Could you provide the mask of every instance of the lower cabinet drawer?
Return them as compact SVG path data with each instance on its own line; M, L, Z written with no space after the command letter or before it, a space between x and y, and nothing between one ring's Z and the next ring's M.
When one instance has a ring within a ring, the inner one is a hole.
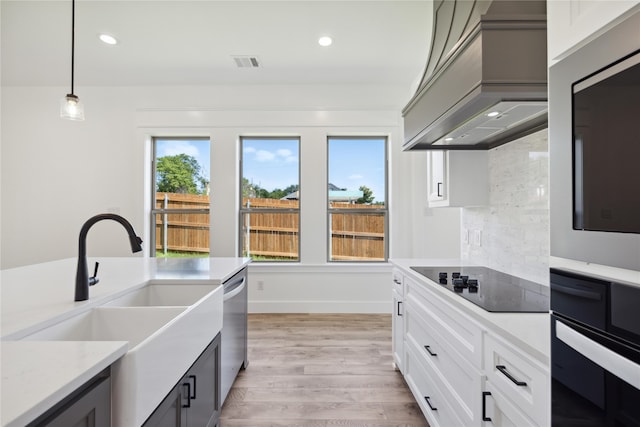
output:
M493 388L510 400L538 425L548 425L549 403L548 404L549 380L548 370L535 360L504 343L497 337L487 334L485 338L485 371L488 381L492 384Z
M410 340L406 342L405 378L415 398L422 410L429 423L430 427L443 427L464 426L470 424L464 422L458 417L457 412L450 404L450 401L447 396L442 390L442 385L433 371L429 366L424 363L423 356L416 350L414 342Z
M466 425L470 424L479 425L479 414L481 391L481 373L464 357L460 355L434 327L438 324L428 310L420 310L415 307L410 299L407 303L405 316L406 328L406 341L413 341L414 349L432 369L434 373L443 384L456 412Z
M458 353L464 359L468 361L478 369L482 369L482 337L483 329L479 326L477 321L472 319L456 307L429 289L427 285L418 283L406 277L405 301L413 301L417 307L431 313L433 322L432 327L440 331L442 336L447 337L447 341Z

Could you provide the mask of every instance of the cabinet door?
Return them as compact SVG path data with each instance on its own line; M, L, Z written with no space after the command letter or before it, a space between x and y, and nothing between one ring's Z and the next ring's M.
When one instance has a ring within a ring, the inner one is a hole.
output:
M183 380L179 384L174 387L146 421L143 426L148 427L177 427L185 425L186 421L186 414L183 410L184 398L183 391Z
M206 427L216 425L219 418L221 407L220 396L221 398L220 379L220 335L218 335L201 355L194 364L183 379L182 383L188 385L184 391L190 393L182 400L186 407L186 425L190 427Z
M446 199L447 185L445 181L446 173L446 152L437 150L429 151L427 152L428 160L428 200L431 202L438 201L442 201Z
M487 380L485 387L486 392L483 395L483 420L486 426L513 427L533 427L538 425L530 419L517 407L505 397Z
M394 289L393 294L393 311L394 309L392 320L392 345L394 362L397 368L400 372L404 372L403 364L404 354L404 350L403 346L404 342L404 335L403 314L404 310L402 298Z
M111 427L111 394L110 378L106 377L98 380L75 398L65 407L59 412L51 418L41 421L34 422L29 426L68 427Z

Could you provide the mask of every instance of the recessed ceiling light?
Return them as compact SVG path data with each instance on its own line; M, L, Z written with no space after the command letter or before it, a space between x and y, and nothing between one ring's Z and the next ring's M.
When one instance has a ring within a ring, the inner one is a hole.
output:
M499 115L501 113L498 111L492 111L487 114L488 117L495 117Z
M110 45L114 45L118 43L117 39L114 37L110 35L106 34L100 34L99 37L101 41L105 43Z
M443 140L447 142L454 140L453 139L455 138L450 137L448 137Z
M324 47L329 46L333 43L332 38L328 36L322 36L324 37L320 37L318 40L319 45Z

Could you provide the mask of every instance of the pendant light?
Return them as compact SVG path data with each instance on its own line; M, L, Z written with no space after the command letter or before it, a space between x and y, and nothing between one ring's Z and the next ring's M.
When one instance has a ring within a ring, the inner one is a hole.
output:
M79 121L84 121L84 107L79 98L74 93L74 59L75 37L75 0L72 0L72 21L71 44L71 93L62 98L60 106L60 114L61 118Z

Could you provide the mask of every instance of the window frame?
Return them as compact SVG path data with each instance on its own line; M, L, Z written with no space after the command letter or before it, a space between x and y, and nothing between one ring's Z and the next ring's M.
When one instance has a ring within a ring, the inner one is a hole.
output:
M238 189L239 193L238 230L238 256L251 258L251 254L244 255L244 215L254 213L260 214L267 213L298 214L298 228L297 233L298 237L298 248L297 259L287 260L278 260L274 259L264 260L254 260L252 257L252 262L259 263L300 263L302 258L302 237L301 204L302 206L301 177L302 162L301 155L301 136L293 136L289 135L285 136L239 136L239 174ZM243 202L242 187L244 175L244 140L292 140L297 141L298 149L298 199L298 208L247 208L243 206Z
M325 193L327 213L326 219L327 223L326 235L327 239L326 250L326 259L327 263L337 264L342 263L384 263L388 262L389 256L389 172L389 139L388 135L328 135L326 139L326 152L327 190ZM356 140L370 140L377 139L384 140L384 183L385 187L384 192L384 208L377 209L365 208L350 208L346 209L342 208L332 208L329 199L329 188L328 186L330 178L329 174L330 168L330 141L333 139ZM332 247L331 243L332 235L332 229L331 214L373 214L383 214L384 220L384 256L383 260L368 260L364 259L354 260L332 260Z
M157 172L157 140L169 141L172 140L178 141L189 140L195 140L208 141L211 150L211 137L196 136L192 137L188 136L172 136L168 137L160 136L153 136L151 139L152 158L151 156L151 186L150 190L151 198L150 221L149 256L155 258L157 250L156 245L157 241L156 236L156 215L183 214L205 214L209 215L209 251L208 256L211 256L211 232L212 234L211 224L210 207L205 209L172 209L156 208L157 198L156 184ZM209 171L209 180L211 180L211 171Z

